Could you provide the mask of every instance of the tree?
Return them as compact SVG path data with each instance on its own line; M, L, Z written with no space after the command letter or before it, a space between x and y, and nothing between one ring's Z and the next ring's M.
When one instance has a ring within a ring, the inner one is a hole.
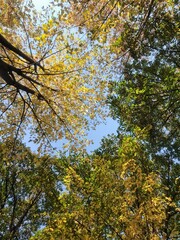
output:
M154 0L148 1L140 1L138 0L134 1L130 0L126 1L115 0L109 1L100 0L96 5L94 0L73 0L72 5L73 10L71 13L73 17L72 21L77 23L80 28L85 27L91 31L91 38L106 42L107 41L111 43L111 47L116 47L113 49L116 53L120 54L126 51L130 52L131 56L145 50L152 50L154 40L158 38L158 40L167 40L171 36L168 34L177 34L176 30L178 29L178 0L166 1L158 1Z
M1 143L0 148L1 164L0 185L1 193L0 198L1 202L0 215L1 219L0 228L1 237L3 240L10 239L74 239L78 238L84 239L174 239L178 234L177 216L178 208L178 198L167 194L167 187L158 171L154 169L154 163L149 158L146 148L142 142L142 138L146 138L146 133L139 130L134 138L129 136L125 137L119 145L118 155L116 154L108 156L107 152L97 155L88 156L75 153L67 157L62 155L59 159L47 156L38 157L20 143L16 147L16 152L12 153L8 150L12 148L13 143ZM176 172L172 169L173 178L176 178L173 190L178 192L178 171Z
M179 164L178 165L179 153L179 121L179 44L178 30L179 22L178 1L102 1L95 5L95 1L74 1L74 18L76 22L79 17L78 24L87 28L90 32L91 39L99 43L103 42L105 47L108 48L111 54L109 58L113 62L112 70L115 70L114 77L116 80L110 84L109 104L112 110L112 116L120 121L119 135L132 135L136 136L137 129L145 129L148 131L147 138L142 140L149 157L154 163L154 172L158 171L162 181L167 189L165 195L178 202L179 192L175 186L178 178ZM166 211L169 215L166 225L171 225L170 219L173 215L178 217L178 213L170 208ZM167 236L170 236L170 230L167 230Z
M69 29L67 13L67 8L63 3L58 7L51 8L50 6L42 13L38 13L33 7L31 1L14 1L4 0L1 7L0 43L1 47L0 54L0 82L1 86L0 90L1 122L0 120L1 135L3 139L11 138L15 140L18 136L22 137L28 129L31 133L31 139L37 143L49 143L53 140L64 138L81 143L81 135L86 135L86 129L90 127L90 123L94 118L93 127L96 123L96 116L101 113L101 107L103 103L103 94L105 85L103 77L98 74L99 69L95 67L97 54L88 45L86 33L79 33L74 29ZM93 77L97 74L96 79Z
M177 209L176 203L164 194L164 186L158 173L154 171L146 153L140 139L130 137L126 137L119 149L119 156L115 158L99 156L93 156L93 158L88 156L71 156L63 162L61 158L62 168L64 173L63 184L66 189L63 194L59 196L59 204L50 218L47 226L32 237L31 240L40 239L133 239L141 240L144 239L172 239L177 237L178 231L175 220L173 225L167 225L165 221L169 221L167 211L169 207ZM141 132L142 135L146 134Z
M114 117L120 120L120 132L125 130L133 133L137 127L142 129L147 128L149 133L146 140L146 150L151 158L154 162L154 171L159 171L163 183L167 189L165 192L166 196L178 202L179 191L175 186L178 178L179 164L179 133L177 130L179 127L179 77L179 65L177 61L179 58L178 36L177 32L178 22L178 14L176 6L177 2L173 1L174 5L169 6L170 14L166 8L162 10L161 15L150 21L148 27L145 31L140 49L134 47L130 52L130 58L128 62L124 64L121 80L112 86L112 93L109 99ZM178 213L170 208L167 211L169 215L167 218L167 225L171 225L171 216L178 216ZM167 227L167 235L171 234Z
M35 154L34 154L19 141L16 145L16 149L13 153L9 151L13 147L13 143L5 142L0 144L0 220L0 237L2 240L23 239L28 239L41 227L45 225L48 219L48 216L58 202L57 200L61 190L60 178L61 178L60 172L56 173L55 170L59 162L54 158L47 156L39 157Z
M110 92L109 102L113 111L113 117L119 119L121 127L125 127L127 131L133 131L137 126L142 129L148 127L151 134L151 139L149 139L154 148L156 145L156 153L168 146L175 141L173 148L176 152L174 158L177 158L178 134L176 130L179 126L179 60L179 49L178 28L179 22L178 1L137 1L99 1L97 5L93 0L91 1L74 1L73 7L75 11L73 13L74 21L78 21L80 27L84 26L91 32L90 37L97 42L104 42L105 48L110 48L110 54L109 59L113 60L113 66L111 69L116 71L114 74L115 81L110 84Z
M105 85L98 81L103 78L102 74L110 74L108 102L111 108L113 117L119 120L120 124L117 137L113 136L103 140L102 145L92 156L80 154L74 149L74 154L67 157L63 156L50 169L46 176L52 176L53 188L56 194L52 196L47 194L47 202L53 202L52 208L47 205L48 213L44 213L42 223L35 227L34 235L27 235L31 239L135 239L143 240L162 239L169 240L178 238L179 227L178 223L179 213L179 134L177 130L179 126L179 79L178 17L178 1L138 1L111 1L75 0L70 2L62 1L56 1L52 2L53 7L60 5L60 10L48 8L45 18L45 22L40 29L38 25L33 25L33 12L28 16L27 10L23 12L22 8L12 12L27 16L28 26L24 26L18 17L11 27L8 22L1 32L2 55L1 66L2 89L15 91L18 96L7 105L6 97L1 99L5 110L1 124L5 137L9 136L7 129L9 123L16 115L19 119L28 121L34 119L32 133L39 137L47 135L54 140L60 135L71 137L71 129L78 130L87 120L87 116L83 113L90 108L90 117L94 118L94 100L98 100L98 95ZM28 32L30 47L21 40L27 35L19 34L14 30L22 50L18 53L14 42L9 41L7 27L12 30L15 25ZM16 138L23 121L14 128ZM61 103L65 104L60 116L57 114ZM58 186L59 180L63 185L65 190L61 193ZM24 109L19 116L11 109ZM59 85L59 76L62 72L62 81L63 85ZM26 52L28 48L32 50L32 55L28 61L30 55ZM23 1L13 1L12 4L23 4ZM68 31L69 26L74 26L74 30ZM91 88L89 80L95 83ZM34 56L38 56L38 60L34 61ZM63 48L65 53L58 52ZM53 45L52 53L49 47ZM96 90L96 80L99 87ZM39 19L44 20L42 14ZM69 96L69 103L65 102ZM53 124L53 128L47 124ZM61 125L65 126L62 131ZM84 105L81 103L82 97ZM42 181L41 177L38 182Z

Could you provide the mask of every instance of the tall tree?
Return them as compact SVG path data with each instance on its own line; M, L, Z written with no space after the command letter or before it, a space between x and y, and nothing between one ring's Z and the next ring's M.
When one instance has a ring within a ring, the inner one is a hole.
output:
M35 10L31 1L14 1L4 0L0 11L1 15L0 36L0 104L1 118L0 122L1 136L5 138L16 138L23 135L28 128L31 133L31 139L38 143L44 140L49 141L66 138L76 142L81 141L81 135L85 134L86 130L90 125L91 120L95 119L97 115L101 113L101 106L103 103L103 94L105 85L103 77L98 74L100 69L95 66L98 53L88 45L86 33L78 33L75 28L71 29L68 24L67 9L66 4L62 3L54 8L48 7L43 13L39 13ZM96 79L93 77L97 74Z
M151 137L150 141L152 145L157 147L156 152L160 151L166 145L165 141L167 140L167 147L176 140L175 149L177 151L178 139L178 133L176 130L179 126L179 36L179 22L178 1L174 0L170 1L124 1L99 1L97 5L93 0L91 1L74 1L73 8L75 10L72 14L77 24L81 27L85 27L91 32L90 37L97 42L104 42L104 49L109 48L110 52L109 59L113 61L112 70L116 70L114 75L115 81L110 84L110 89L112 93L109 100L113 110L113 117L120 119L120 124L126 127L129 132L138 126L142 128L150 126Z
M175 187L178 178L179 164L178 165L179 155L179 101L180 97L179 78L179 11L179 1L174 0L170 1L110 1L99 1L97 5L93 0L91 1L75 1L73 6L75 11L73 15L80 28L85 27L89 30L91 39L99 43L104 43L104 48L108 48L111 54L108 60L112 61L112 70L115 70L114 75L115 81L110 84L109 104L112 110L112 116L120 121L119 131L121 135L136 135L137 129L146 129L148 132L146 140L142 140L149 156L149 160L154 161L154 171L158 171L161 177L163 183L167 189L165 195L171 199L175 199L178 204L179 190ZM170 215L167 218L167 225L171 223L171 216L178 217L178 212L170 208L166 212ZM167 237L171 233L167 231Z
M6 97L12 95L3 95L2 101L4 108L3 118L6 122L0 121L1 125L8 135L7 127L9 123L13 126L16 117L27 122L34 119L32 133L40 137L45 134L56 140L58 134L69 137L69 126L77 130L79 126L87 122L86 110L90 111L90 117L94 118L94 100L98 100L98 95L103 87L98 80L103 78L97 70L104 68L103 74L112 72L108 77L117 80L109 83L110 91L108 98L108 102L111 106L113 117L118 119L120 123L118 139L113 136L103 140L102 146L91 156L77 156L77 152L72 156L61 158L57 167L52 167L50 175L60 173L60 179L64 186L64 194L57 193L57 198L50 212L46 216L45 225L30 239L144 239L148 240L163 239L168 240L178 238L179 228L178 222L179 210L179 165L177 161L179 157L179 137L178 133L179 121L179 63L178 26L179 22L178 1L141 1L137 0L121 1L117 0L113 1L74 0L69 2L56 0L52 2L53 7L60 5L60 12L52 11L48 8L43 26L38 23L44 21L42 14L37 25L33 25L33 13L29 14L26 29L19 18L13 25L23 29L24 35L14 31L19 48L9 39L7 29L15 29L8 24L2 29L1 36L2 51L1 66L2 89L15 91L18 97L12 98L9 104ZM22 39L27 39L27 31L33 56L27 52L28 47ZM17 134L23 121L14 128ZM19 118L17 112L9 110L21 108ZM62 103L64 104L59 116L57 112ZM12 1L13 4L23 4L23 1ZM74 26L74 30L68 31L69 26ZM99 88L95 89L97 79ZM61 125L66 126L63 133ZM59 83L60 72L63 75ZM17 11L23 12L23 7ZM34 56L39 56L36 62ZM65 53L60 52L63 47ZM56 192L58 187L54 184ZM53 128L47 124L53 124ZM51 54L51 45L53 49Z
M16 146L16 152L11 153L9 150L14 145L9 142L1 143L0 148L1 171L0 184L1 193L0 198L1 202L0 215L1 219L0 228L1 239L5 240L14 239L74 239L78 238L83 239L146 239L150 240L155 239L172 239L178 236L177 214L178 210L178 197L171 198L171 195L167 195L167 187L157 170L154 170L154 163L150 160L142 139L146 139L146 131L137 130L137 137L126 136L117 147L118 153L114 145L115 154L108 156L107 151L103 150L105 145L102 145L101 150L97 151L100 156L94 155L90 156L73 154L68 157L62 156L59 159L46 156L40 157L32 153L20 143ZM172 175L175 180L173 190L178 192L179 182L178 175L179 171L172 171Z
M64 172L63 184L66 189L63 194L59 196L59 203L49 219L47 226L36 233L31 239L89 239L121 239L126 240L135 239L140 240L144 239L148 240L157 239L175 239L178 235L177 219L169 218L168 211L169 208L178 210L175 200L168 198L164 192L165 186L162 182L158 172L154 171L152 162L150 163L148 156L142 143L142 137L146 135L145 132L139 131L139 138L126 137L123 141L117 157L112 158L106 154L105 157L101 156L71 156L61 161L61 171ZM166 223L171 219L171 224ZM178 188L178 181L175 186Z
M5 142L0 144L0 220L0 239L4 240L21 239L28 239L41 227L45 225L48 219L48 216L58 202L57 200L61 190L60 179L61 175L59 171L58 174L55 170L58 165L57 159L47 156L39 157L19 142L16 145L16 149L13 153L9 150L13 147L13 142Z

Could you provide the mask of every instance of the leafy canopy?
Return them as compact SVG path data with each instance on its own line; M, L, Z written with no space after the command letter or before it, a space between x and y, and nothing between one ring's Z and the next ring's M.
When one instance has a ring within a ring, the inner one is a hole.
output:
M48 216L54 207L58 203L57 199L62 189L60 181L60 173L54 172L58 165L58 161L54 158L47 156L40 157L33 153L20 142L16 143L16 150L12 152L9 150L13 148L13 142L9 142L0 143L0 220L0 238L4 240L20 239L29 239L38 229L46 224L48 219Z
M96 117L102 115L102 106L104 102L105 77L99 74L100 70L96 64L99 52L92 48L89 44L87 39L86 32L79 33L75 27L69 27L67 14L69 10L63 2L58 6L48 6L43 13L39 13L35 10L31 1L14 1L4 0L1 7L0 42L0 96L1 115L0 126L1 136L5 139L15 139L24 135L27 130L31 133L31 139L37 143L50 144L50 142L58 139L65 138L82 145L80 137L85 135L87 130L91 124L96 125L97 121Z
M101 106L104 87L103 79L108 74L109 84L108 104L111 108L113 117L120 121L118 135L103 139L101 147L90 156L78 154L74 148L74 154L54 159L44 165L42 159L30 154L24 163L21 156L16 164L12 164L11 158L2 161L2 198L6 203L2 209L3 229L2 233L9 238L21 237L27 228L27 237L33 240L38 239L139 239L154 240L178 238L179 228L178 222L179 216L179 126L179 47L178 29L179 23L178 1L147 1L91 0L55 1L40 15L33 10L31 5L24 5L24 1L11 1L13 8L9 8L6 0L2 10L2 22L0 40L2 45L0 74L2 83L1 94L2 116L1 127L4 138L15 137L25 128L28 122L33 137L38 142L48 136L51 141L61 137L74 138L84 126L88 126L88 117L93 118ZM32 216L29 211L21 221L25 209L32 205L32 199L41 188L42 195L36 197L42 201L35 201L31 210L36 214ZM13 180L7 185L7 172L13 178L14 171L20 184L26 178L25 187ZM30 171L28 177L22 174L27 172L29 164L34 171ZM2 152L9 158L7 148L3 145ZM14 20L10 21L10 10ZM61 183L65 189L61 193ZM11 193L5 189L13 189ZM29 163L27 159L33 159ZM8 168L9 163L12 168Z
M139 240L146 239L172 239L177 236L178 232L177 219L178 205L176 201L166 194L166 187L157 171L153 171L153 165L144 149L140 139L129 137L125 137L122 143L117 157L112 159L110 154L110 156L69 156L69 158L61 159L61 170L64 176L62 181L65 188L64 193L58 197L59 203L50 218L46 227L38 232L31 240L42 239L125 239L135 239ZM179 188L177 180L175 188ZM170 208L172 216L169 215ZM141 136L146 134L141 132Z

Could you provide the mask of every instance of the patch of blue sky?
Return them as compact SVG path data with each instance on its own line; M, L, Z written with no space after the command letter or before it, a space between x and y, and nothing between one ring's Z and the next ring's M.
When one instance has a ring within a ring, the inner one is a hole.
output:
M35 7L38 11L42 10L43 5L44 7L48 6L48 4L52 1L48 0L32 0L33 3Z

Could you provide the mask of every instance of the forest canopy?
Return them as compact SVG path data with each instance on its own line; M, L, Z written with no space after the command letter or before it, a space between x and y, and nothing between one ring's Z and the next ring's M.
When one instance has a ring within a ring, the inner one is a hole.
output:
M160 1L154 0L147 1L133 0L122 1L118 0L101 1L89 0L52 0L46 8L38 12L30 0L2 0L0 10L0 158L0 238L4 240L27 239L33 240L80 239L96 240L101 239L140 240L168 240L179 239L180 226L179 221L180 211L179 200L180 180L179 149L180 144L179 127L180 92L179 79L180 46L179 41L179 0ZM106 116L107 108L111 117L117 120L119 124L117 132L102 139L100 147L90 154L83 149L87 141L85 136L88 130ZM49 151L52 141L67 139L72 143L72 147L53 155ZM40 153L34 153L22 143L26 133L39 147Z
M0 92L1 96L1 118L0 125L3 138L15 139L29 131L34 142L46 145L58 139L65 138L82 145L81 138L89 127L97 124L97 118L103 117L102 108L104 104L104 92L106 87L105 76L100 75L100 68L96 67L99 51L95 51L88 43L86 33L77 32L77 28L69 27L68 21L67 10L62 3L59 8L56 8L57 12L50 6L42 13L37 12L30 1L8 1L4 1L1 10L0 42L1 46L0 58L1 70L0 68L1 86Z

